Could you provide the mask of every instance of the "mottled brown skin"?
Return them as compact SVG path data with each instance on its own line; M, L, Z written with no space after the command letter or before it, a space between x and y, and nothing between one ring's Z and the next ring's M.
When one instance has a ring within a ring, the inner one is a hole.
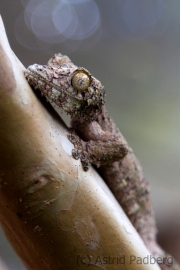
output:
M77 159L80 157L84 170L88 170L89 164L93 164L106 182L136 229L142 238L145 244L153 256L164 258L163 263L158 265L163 269L180 269L177 263L173 260L169 261L167 257L173 258L162 250L156 242L156 235L157 231L155 219L150 193L149 185L145 178L141 167L131 148L128 145L126 141L110 117L105 107L105 93L104 88L99 81L92 76L86 69L75 66L68 57L57 54L50 59L47 66L43 66L35 64L28 68L25 75L28 81L33 88L40 90L42 94L46 97L48 101L52 102L62 109L67 113L71 115L73 131L71 129L68 137L74 145L73 157Z

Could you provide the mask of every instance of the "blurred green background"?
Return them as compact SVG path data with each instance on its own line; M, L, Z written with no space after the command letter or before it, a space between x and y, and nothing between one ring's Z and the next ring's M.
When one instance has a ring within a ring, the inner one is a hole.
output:
M153 200L158 226L160 243L180 261L180 197L179 193L180 187L180 0L114 0L110 1L96 0L30 0L0 0L0 9L11 47L20 60L26 67L34 63L45 64L54 53L60 52L69 56L75 64L87 68L94 76L100 80L105 87L107 96L107 107L112 117L140 160L151 186ZM0 237L0 255L10 269L25 269L8 244L2 231Z

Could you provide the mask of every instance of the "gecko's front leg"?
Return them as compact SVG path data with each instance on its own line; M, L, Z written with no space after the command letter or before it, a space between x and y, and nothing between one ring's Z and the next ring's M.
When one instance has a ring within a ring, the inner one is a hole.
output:
M93 164L97 166L108 164L108 163L120 160L126 156L128 152L128 147L126 143L121 141L119 137L109 132L104 132L101 128L98 123L94 121L95 122L89 123L79 123L78 128L79 126L79 132L83 127L83 134L85 135L80 137L72 130L68 135L69 140L72 142L75 148L73 149L72 154L75 159L80 159L82 163L83 168L86 172L88 170L89 164ZM76 130L78 133L78 129L76 125ZM80 139L84 136L84 140Z

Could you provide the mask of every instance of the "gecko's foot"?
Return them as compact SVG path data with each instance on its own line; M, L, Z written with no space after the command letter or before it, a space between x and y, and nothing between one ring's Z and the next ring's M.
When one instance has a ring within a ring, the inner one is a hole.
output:
M72 155L74 159L78 160L80 158L79 151L78 150L74 148L72 151Z
M88 162L81 160L84 171L88 171L89 170L89 166L90 166L89 162Z
M88 161L87 160L86 154L85 156L82 151L77 151L79 150L74 148L72 151L72 154L73 158L77 160L80 159L83 167L84 171L88 171L90 165Z
M87 152L86 149L85 142L82 141L76 133L75 133L72 129L68 135L67 135L69 140L73 143L74 147L73 151L72 149L72 154L73 158L77 160L80 159L83 167L84 171L86 171L88 170L90 165Z

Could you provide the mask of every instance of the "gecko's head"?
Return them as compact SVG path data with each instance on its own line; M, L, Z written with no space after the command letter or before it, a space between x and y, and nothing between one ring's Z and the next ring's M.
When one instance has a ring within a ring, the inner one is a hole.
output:
M38 65L36 64L29 66L25 74L26 77L31 86L35 88L40 90L42 94L46 97L48 101L52 102L69 114L73 117L77 117L83 121L90 121L95 120L101 111L103 106L105 102L105 93L104 88L100 82L90 74L87 70L83 68L79 68L72 63L68 57L62 55L61 62L55 62L53 57L53 62L49 62L47 66Z

